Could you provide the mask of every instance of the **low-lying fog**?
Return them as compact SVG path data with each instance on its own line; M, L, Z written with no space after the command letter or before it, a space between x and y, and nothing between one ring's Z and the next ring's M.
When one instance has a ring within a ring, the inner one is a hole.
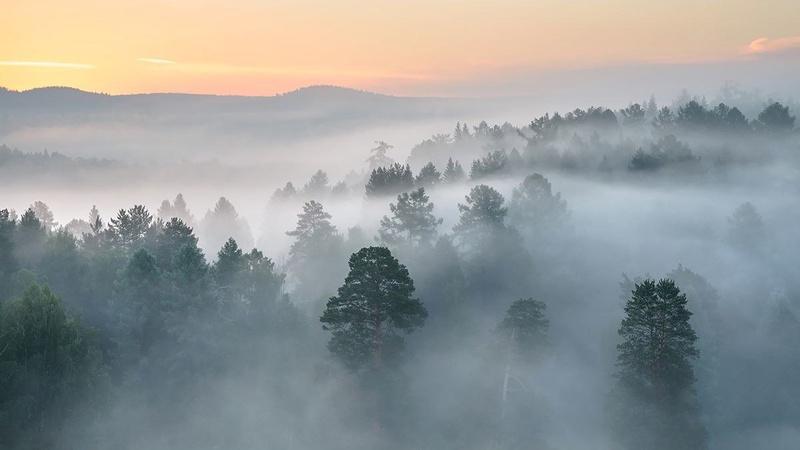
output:
M120 210L143 204L155 217L163 202L182 194L193 217L191 224L209 263L214 262L224 240L233 235L246 253L255 245L288 277L281 290L298 312L301 332L276 333L253 350L252 361L234 357L230 366L210 375L194 403L163 405L164 400L139 400L139 387L115 371L122 367L110 356L116 344L100 345L113 368L110 379L116 393L96 408L108 414L82 417L95 434L65 433L66 447L117 445L121 448L488 448L619 449L609 425L608 398L615 384L618 332L634 281L671 276L688 296L701 356L695 363L696 387L709 448L731 450L758 448L793 449L800 445L800 414L795 404L800 388L795 336L800 336L800 287L796 275L800 252L800 147L796 130L780 137L677 126L669 132L650 127L652 110L640 125L624 124L624 114L614 110L619 126L610 131L605 125L563 125L555 139L540 140L529 123L545 111L505 118L470 110L459 118L458 111L359 127L350 122L343 133L301 125L291 131L299 137L259 147L257 134L220 133L148 134L122 142L127 131L83 136L74 128L34 135L15 124L5 143L31 154L43 148L73 157L121 160L115 168L93 166L85 160L64 164L65 178L51 165L19 165L0 188L0 209L11 208L20 216L36 200L46 203L59 226L76 219L87 220L94 204L106 224ZM370 388L340 366L324 347L331 334L321 331L318 318L347 273L346 258L362 246L375 245L381 223L396 195L368 197L364 188L370 176L369 157L378 140L394 145L385 156L410 166L415 177L429 160L443 173L447 157L460 161L468 179L427 188L440 235L452 234L471 188L484 183L502 194L507 208L525 176L542 174L566 203L570 215L552 231L519 229L524 245L487 258L483 270L456 235L463 284L461 309L442 306L447 292L433 275L443 254L398 248L394 256L407 265L429 314L427 325L406 339L401 381L393 380L391 390L399 393L377 427L372 422ZM523 296L546 302L550 351L535 364L518 366L516 377L535 406L512 410L510 421L523 428L505 428L498 409L504 363L492 360L493 332L508 306ZM334 261L324 260L317 286L290 263L294 230L305 201L319 201L344 239L348 253ZM653 155L669 154L671 133L695 155L676 165L638 171L632 161L636 149L662 145ZM734 240L735 211L746 203L753 205L763 225L763 239L747 249ZM248 226L239 230L211 229L204 219L222 197L228 200ZM502 148L507 159L503 170L469 179L472 162ZM452 129L466 120L475 137L481 120L487 119L486 140L460 148ZM702 276L719 296L709 308L698 284L680 286L685 269ZM327 173L327 183L315 191L303 188L319 169ZM161 425L148 417L152 411L171 410L177 415ZM531 267L514 263L517 250L530 256ZM436 134L449 134L427 147L416 145ZM298 193L278 198L288 181ZM116 299L124 284L120 277L112 289ZM98 339L108 339L115 331L102 328ZM498 289L474 280L486 276ZM784 318L789 329L772 330ZM675 115L689 100L672 107ZM220 166L201 163L214 158Z

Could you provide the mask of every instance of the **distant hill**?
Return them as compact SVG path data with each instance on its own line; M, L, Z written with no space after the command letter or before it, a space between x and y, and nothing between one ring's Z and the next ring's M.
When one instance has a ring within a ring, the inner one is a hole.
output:
M338 141L339 149L348 149L359 155L367 153L374 140L389 140L407 153L413 142L401 142L412 133L399 129L414 129L413 144L435 133L450 129L459 121L471 120L476 123L507 105L503 100L397 97L333 86L313 86L274 96L260 97L158 93L154 94L112 95L87 92L72 88L52 87L19 92L0 88L0 143L29 152L48 150L73 156L106 158L140 162L189 159L194 160L246 160L273 161L288 149L305 150L312 139L319 150L324 146L334 152L331 137L357 136L354 143Z

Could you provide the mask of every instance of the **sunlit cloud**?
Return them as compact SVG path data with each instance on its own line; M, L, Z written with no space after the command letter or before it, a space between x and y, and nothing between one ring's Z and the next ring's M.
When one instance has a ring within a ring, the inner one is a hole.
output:
M800 47L800 36L771 39L764 37L759 38L751 42L747 47L743 49L744 53L749 54L772 53Z
M143 62L155 64L168 65L172 65L177 64L177 62L170 60L154 58L139 58L138 61Z
M71 63L42 61L0 61L0 66L13 67L24 67L47 68L76 69L93 69L95 66L89 64Z

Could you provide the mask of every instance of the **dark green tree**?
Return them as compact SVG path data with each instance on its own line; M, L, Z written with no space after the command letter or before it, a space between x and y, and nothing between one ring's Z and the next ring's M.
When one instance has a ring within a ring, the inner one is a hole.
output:
M463 245L475 245L485 240L489 234L496 232L505 228L504 221L508 211L504 205L504 197L494 189L486 185L479 185L471 189L470 193L465 198L466 204L458 204L460 215L459 223L454 227L454 232Z
M400 194L397 198L397 203L390 204L391 218L384 216L381 221L381 227L379 231L379 241L388 245L398 245L402 244L415 245L431 244L436 236L436 227L442 223L442 219L437 219L433 214L434 205L429 200L422 187L412 192Z
M193 229L182 220L176 217L172 217L166 221L157 236L155 245L154 254L159 266L163 270L170 270L173 259L180 249L185 245L198 245L198 238L193 234Z
M49 288L31 284L20 298L0 305L0 406L0 447L7 449L60 448L62 432L66 432L71 420L99 406L100 397L106 393L106 374L101 355L90 331L82 326L79 319L66 313L63 303Z
M509 347L509 351L515 359L528 362L534 361L541 358L543 352L548 346L547 333L550 321L545 317L546 303L531 298L517 300L509 306L503 319L497 327L497 331L506 337Z
M14 251L15 232L17 225L16 220L12 219L9 209L2 209L0 212L0 298L3 298L8 293L10 278L11 275L18 270L19 264Z
M379 167L373 170L366 185L366 196L370 198L397 194L410 191L414 188L414 177L409 165L402 166L399 162L387 167Z
M448 160L442 179L443 183L451 184L459 182L465 180L465 173L459 161L454 162L452 158L448 158Z
M754 124L759 129L778 134L785 134L790 132L794 129L795 117L790 115L788 106L784 106L778 102L774 102L765 108L758 116Z
M120 209L116 217L111 219L108 228L108 233L111 241L115 247L128 254L132 253L139 248L147 247L155 237L157 230L152 216L144 206L140 205L135 205L128 210Z
M442 182L441 174L436 168L432 162L428 162L420 171L415 181L416 186L428 188L436 186Z
M36 267L40 262L45 250L45 246L48 237L46 228L42 225L32 209L28 209L20 218L17 224L14 237L14 247L16 254L16 258L20 263L22 267L32 269Z
M613 436L623 448L664 450L681 449L707 449L707 433L700 419L700 407L694 387L695 380L692 361L700 355L695 346L696 335L689 322L692 313L686 308L686 297L671 279L662 279L657 283L650 278L636 284L625 306L625 315L618 332L622 341L618 346L617 383L610 400Z
M473 161L470 172L470 180L477 180L488 177L501 175L507 172L508 166L508 156L505 150L501 149L490 153L484 157Z
M391 361L397 357L403 346L402 333L409 333L423 325L427 316L427 311L419 299L413 298L414 284L405 266L399 263L386 247L366 247L351 256L349 262L350 271L336 296L330 298L320 320L325 330L333 333L328 345L329 350L351 370L356 371L370 365L373 371L379 372L385 360Z

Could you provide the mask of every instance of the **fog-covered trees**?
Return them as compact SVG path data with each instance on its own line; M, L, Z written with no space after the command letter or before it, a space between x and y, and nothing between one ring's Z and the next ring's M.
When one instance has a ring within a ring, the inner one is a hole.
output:
M430 201L423 188L419 188L409 193L400 194L397 198L397 203L390 204L392 218L385 216L381 219L381 227L379 231L379 240L388 245L397 245L406 244L415 245L432 244L436 236L436 226L442 223L442 219L436 218L433 214L434 205Z
M393 165L394 161L387 155L388 151L395 147L383 141L375 141L376 146L370 150L370 156L366 159L369 166L369 170L372 171L380 167L387 167Z
M671 279L663 279L658 282L648 279L636 284L625 306L625 315L618 332L622 341L618 346L617 381L610 403L613 434L619 444L625 449L640 449L644 448L669 450L677 448L696 449L707 448L707 434L700 418L700 408L694 388L695 380L692 361L700 355L695 346L696 335L689 322L691 314L686 307L686 297Z
M307 197L317 198L326 194L330 191L329 181L327 173L321 170L314 173L308 183L305 184L303 188L303 192Z
M5 448L57 448L60 444L60 436L66 426L83 412L74 408L79 403L89 408L98 406L100 394L104 394L107 381L100 351L92 339L91 332L82 326L79 319L68 314L59 298L47 287L31 284L20 298L0 304L0 406L0 447Z
M429 188L437 185L442 182L441 173L435 168L434 164L430 162L424 166L423 166L415 180L416 186L421 187Z
M452 158L449 158L442 178L443 182L450 184L456 183L462 181L465 177L465 173L459 161L454 162Z
M504 174L507 169L508 161L508 156L505 150L496 150L498 151L491 152L484 157L473 161L470 172L470 180L477 180L492 176L498 176Z
M338 265L338 258L342 258L343 238L331 221L331 215L325 211L320 203L312 200L303 205L303 211L299 214L296 228L285 233L295 239L289 251L288 268L299 283L298 295L314 299L333 288L332 284L339 275L338 270L331 270Z
M194 217L188 209L183 195L180 192L172 203L167 200L162 201L161 205L157 211L157 214L159 218L166 222L173 218L177 218L188 225L194 223Z
M553 194L550 181L541 174L535 173L525 177L521 185L513 190L511 200L509 204L509 222L521 231L532 232L552 231L565 225L569 217L566 201L561 198L560 192Z
M508 211L504 204L504 197L494 189L486 185L479 185L471 189L470 193L465 197L466 203L457 205L461 215L458 223L454 228L454 232L463 244L474 245L481 242L490 234L504 228L504 221Z
M729 229L728 234L728 241L734 246L745 251L754 251L758 249L763 242L765 237L765 232L763 222L761 217L752 203L746 202L735 209L731 217L728 218Z
M155 236L155 226L153 217L143 205L135 205L127 210L120 209L116 217L111 219L108 228L108 237L115 247L126 253L131 253L149 243Z
M396 163L387 167L379 167L373 170L366 185L366 193L367 197L377 197L397 194L410 191L414 188L414 177L409 165L403 165Z
M774 102L765 108L758 116L754 123L757 128L773 133L784 134L792 131L795 123L795 117L790 115L788 106L785 106L778 102Z
M39 220L42 225L49 232L54 230L58 224L54 219L54 216L48 205L41 201L37 201L29 206L29 210L33 211L33 212Z
M497 327L498 331L508 338L509 351L514 357L526 361L532 361L540 357L548 345L547 333L549 325L549 321L545 315L546 306L544 302L529 298L516 300L508 308L503 319Z
M406 267L398 262L386 247L366 247L351 255L349 262L350 270L343 285L338 289L338 294L328 301L326 309L320 319L324 329L333 332L327 348L351 370L358 370L368 365L375 371L380 371L384 362L393 360L403 348L403 339L400 333L409 333L423 325L428 314L420 300L412 297L415 289Z
M225 197L220 197L213 209L208 211L205 216L199 227L199 233L204 243L204 248L215 249L220 248L228 238L232 237L244 247L250 249L253 245L253 238L248 224L245 219L240 217L234 205Z

